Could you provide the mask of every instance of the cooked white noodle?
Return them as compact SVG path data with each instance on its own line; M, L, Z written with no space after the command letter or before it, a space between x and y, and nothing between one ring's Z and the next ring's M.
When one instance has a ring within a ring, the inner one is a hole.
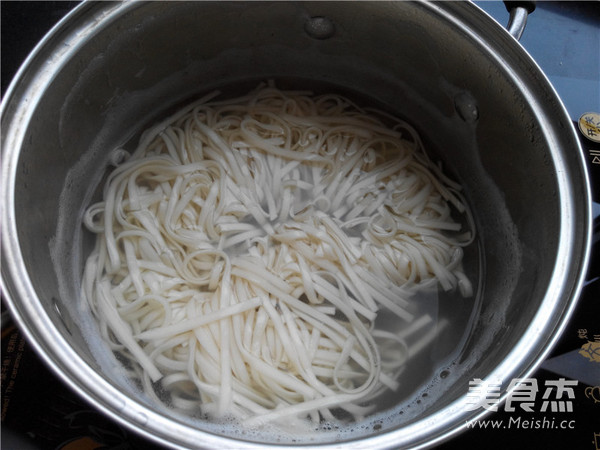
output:
M462 248L473 240L472 226L466 233L451 215L468 213L456 183L450 180L429 160L413 127L381 112L362 110L340 95L315 96L308 92L282 91L268 83L244 97L218 101L212 93L145 132L136 151L127 159L121 149L111 162L116 165L104 186L103 201L88 208L83 222L97 237L96 246L86 263L82 291L97 318L106 341L141 368L143 381L150 395L160 379L174 407L218 417L230 414L253 425L283 418L335 419L332 410L344 409L357 420L372 411L371 401L387 389L398 389L399 376L408 360L433 338L431 332L410 349L405 336L431 328L429 316L415 317L413 293L438 285L447 290L459 289L465 297L472 294L471 284L462 270ZM400 335L376 328L377 316L393 313L408 324Z

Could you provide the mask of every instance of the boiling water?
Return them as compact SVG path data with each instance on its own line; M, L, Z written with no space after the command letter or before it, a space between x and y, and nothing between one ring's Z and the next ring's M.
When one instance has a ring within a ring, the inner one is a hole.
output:
M377 314L376 327L401 335L405 340L410 359L399 379L400 387L395 393L387 392L377 400L377 408L372 417L360 423L328 423L308 426L307 431L318 430L323 433L307 434L304 438L315 442L331 439L331 432L343 439L364 435L365 431L384 430L417 416L435 400L435 396L429 393L433 381L442 382L452 362L457 359L472 326L478 307L481 264L478 243L476 239L466 250L463 262L466 275L473 283L475 294L465 299L458 291L445 292L440 289L426 289L414 294L410 299L411 311L415 317L415 322L407 323L388 311L382 310ZM200 428L208 428L215 432L247 439L273 442L291 442L298 439L297 429L292 436L281 429L268 427L261 430L240 429L236 421L222 421L211 425L196 417L182 416L177 411L170 411L182 420ZM89 338L88 343L102 370L111 375L130 392L138 392L137 383L124 374L117 359L111 357L98 333L95 321L87 309L83 315L84 336ZM68 254L83 255L87 253L92 237L84 234L80 240L77 235L75 241L81 248ZM242 243L230 249L231 258L243 253L248 249ZM60 217L75 217L74 211L61 211ZM80 263L74 257L69 264L77 272ZM106 155L106 167L110 169L114 155ZM71 281L62 286L71 292L76 292ZM298 200L301 205L311 200L306 197ZM67 242L57 243L55 247L68 246ZM62 252L53 252L60 261ZM56 267L65 267L64 260ZM162 405L153 405L159 410ZM147 404L152 402L146 398Z

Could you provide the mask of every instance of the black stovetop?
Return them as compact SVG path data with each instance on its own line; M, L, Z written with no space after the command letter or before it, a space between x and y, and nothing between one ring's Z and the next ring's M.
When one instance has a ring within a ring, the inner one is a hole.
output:
M439 449L487 448L528 449L532 447L551 449L579 449L600 450L600 386L600 357L600 148L600 144L589 140L580 134L587 161L593 191L594 235L591 259L584 288L575 311L558 343L542 366L533 376L540 388L532 413L522 410L508 411L504 408L490 416L486 427L482 424L441 445ZM99 448L122 449L147 449L155 446L110 420L76 395L46 367L31 349L17 328L3 313L2 328L2 449L92 449ZM537 8L531 15L521 42L548 77L565 105L574 123L586 112L600 112L600 8L597 1L579 2L554 2L537 2ZM33 1L10 2L2 1L0 5L2 18L1 67L2 96L25 57L49 29L79 2ZM558 404L544 400L546 387L557 383L561 379L578 383L573 389L573 399L566 399L573 411L561 411ZM499 22L505 24L509 17L502 2L481 1L476 3Z

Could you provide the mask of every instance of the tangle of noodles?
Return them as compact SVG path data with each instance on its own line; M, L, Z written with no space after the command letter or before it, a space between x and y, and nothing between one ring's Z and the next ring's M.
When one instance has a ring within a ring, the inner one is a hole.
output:
M451 217L453 211L470 219L456 183L450 180L427 158L418 135L407 123L376 111L361 109L342 96L280 90L269 82L244 97L215 101L216 93L205 97L144 133L133 155L121 150L112 155L116 166L105 183L102 201L89 207L83 222L98 238L85 267L81 289L113 350L132 361L148 393L154 396L157 381L168 393L170 406L215 417L232 416L254 425L282 419L336 420L333 411L343 410L357 420L372 412L372 400L387 389L397 390L400 372L416 349L407 348L404 335L431 327L430 316L415 317L410 303L415 292L430 288L457 289L466 297L472 294L471 284L462 271L462 248L473 240L473 230L461 231L461 225ZM394 314L408 325L402 334L376 328L375 319L381 314Z

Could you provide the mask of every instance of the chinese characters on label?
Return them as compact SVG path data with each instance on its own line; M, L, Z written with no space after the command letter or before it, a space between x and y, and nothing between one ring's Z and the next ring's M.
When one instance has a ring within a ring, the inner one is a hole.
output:
M543 387L538 385L537 378L516 378L511 381L506 390L509 394L504 405L505 412L513 412L518 409L527 412L573 412L574 387L578 384L578 380L567 380L563 378L556 380L546 380ZM498 411L498 405L501 394L502 381L489 381L476 378L469 382L469 389L467 410L472 410L483 408L489 411ZM540 401L536 402L539 393L541 392Z
M583 115L583 120L587 136L593 137L600 136L600 122L596 122L597 118L592 114L588 113Z
M582 134L592 141L595 142L600 142L600 114L595 112L588 112L581 116L578 122L579 128Z

